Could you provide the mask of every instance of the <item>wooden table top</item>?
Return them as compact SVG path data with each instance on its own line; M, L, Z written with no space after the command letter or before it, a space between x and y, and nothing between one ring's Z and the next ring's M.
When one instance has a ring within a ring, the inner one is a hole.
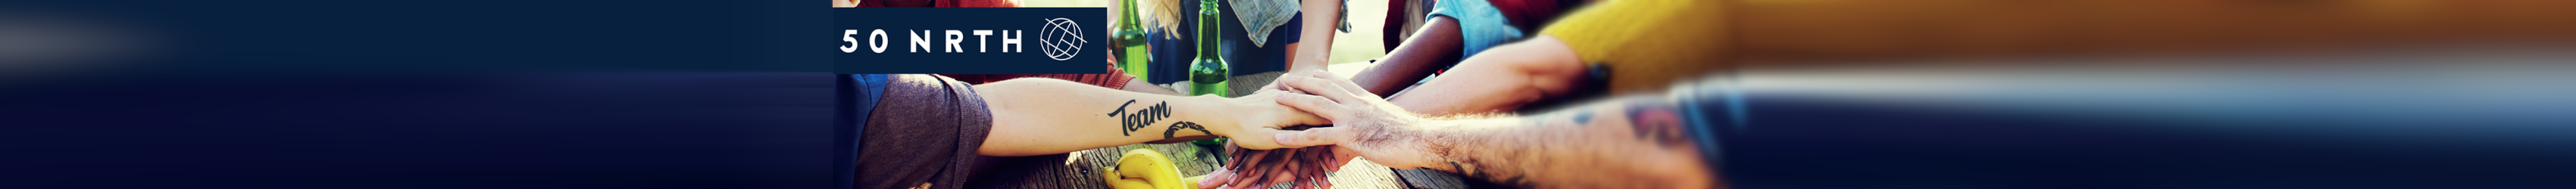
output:
M1109 189L1100 174L1104 167L1114 165L1124 152L1139 148L1148 148L1163 152L1174 158L1182 175L1193 176L1206 175L1218 166L1214 153L1206 153L1203 148L1185 143L1167 144L1138 144L1087 150L1061 155L1006 158L999 169L976 173L977 177L964 188L983 189L992 188L1015 189ZM1329 176L1337 189L1447 189L1468 188L1453 174L1425 169L1396 170L1372 163L1363 158L1351 162ZM1281 76L1283 72L1269 72L1232 77L1229 83L1234 96L1249 93ZM1291 186L1283 184L1270 187L1274 189L1287 189Z
M1139 148L1150 148L1172 156L1183 175L1195 176L1209 174L1218 164L1213 153L1204 153L1200 147L1184 143L1167 144L1141 144L1086 150L1064 155L1039 156L1016 160L989 174L979 173L976 180L965 188L1054 189L1109 189L1100 176L1104 166L1112 166L1123 152ZM1398 177L1395 170L1360 159L1345 165L1340 172L1333 172L1330 178L1338 189L1392 189L1417 188L1407 184L1404 179ZM1275 185L1272 189L1287 189L1290 185ZM1455 187L1433 187L1438 188L1459 188Z

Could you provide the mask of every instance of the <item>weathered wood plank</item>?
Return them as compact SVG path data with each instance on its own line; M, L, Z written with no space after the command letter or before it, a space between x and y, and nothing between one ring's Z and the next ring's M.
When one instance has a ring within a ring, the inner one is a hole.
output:
M1129 150L1140 148L1148 148L1163 152L1173 157L1183 175L1204 175L1214 170L1219 164L1215 162L1217 157L1203 151L1199 147L1183 143L1169 144L1142 144L1087 150L1066 155L1062 161L1034 161L1016 162L989 174L979 173L976 182L969 184L966 188L1043 189L1108 189L1100 177L1104 167L1113 166L1120 155ZM1345 165L1340 172L1332 173L1331 179L1337 189L1397 189L1405 187L1392 170L1362 159ZM1273 189L1287 189L1289 185L1277 185Z
M1395 174L1412 189L1456 189L1471 188L1461 179L1463 178L1452 174L1435 170L1416 168L1418 169L1399 169L1401 170L1390 169Z
M1016 162L989 174L978 173L977 183L972 183L966 188L1045 189L1108 189L1100 176L1103 167L1113 166L1124 152L1139 148L1148 148L1163 152L1172 157L1183 175L1205 175L1214 170L1220 157L1202 150L1209 150L1185 143L1168 144L1141 144L1086 150L1068 154L1062 162L1044 161ZM1399 178L1394 170L1361 159L1345 165L1340 172L1334 172L1330 177L1336 188L1351 189L1393 189L1406 188L1406 183ZM1280 77L1284 72L1268 72L1233 77L1229 80L1231 96L1239 96L1250 93ZM1291 186L1282 184L1270 188L1276 189L1286 189Z

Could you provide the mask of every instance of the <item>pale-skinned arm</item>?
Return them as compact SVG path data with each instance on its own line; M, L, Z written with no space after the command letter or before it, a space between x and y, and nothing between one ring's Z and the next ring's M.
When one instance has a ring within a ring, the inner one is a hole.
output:
M1274 90L1248 95L1243 98L1225 98L1214 96L1177 96L1132 92L1088 85L1064 80L1040 78L1023 78L972 86L985 102L993 118L992 127L978 154L990 156L1022 156L1054 154L1185 137L1230 136L1246 141L1268 141L1277 128L1294 125L1322 125L1321 119L1275 103L1269 96L1282 93ZM1245 142L1237 144L1249 148L1268 149L1283 147L1271 142Z
M1290 72L1310 71L1320 72L1328 69L1330 55L1335 33L1341 19L1339 17L1343 2L1339 0L1301 0L1300 12L1304 17L1303 23L1298 23L1300 31L1299 42L1285 44L1290 56L1287 67Z
M1546 113L1523 116L1481 116L1426 118L1416 116L1360 90L1357 84L1329 77L1282 78L1285 85L1317 95L1289 94L1278 96L1278 102L1331 119L1337 127L1309 129L1299 133L1278 134L1278 143L1289 145L1332 145L1391 168L1429 168L1526 188L1710 188L1715 186L1713 171L1709 170L1683 128L1674 100L1666 96L1631 96L1594 102Z

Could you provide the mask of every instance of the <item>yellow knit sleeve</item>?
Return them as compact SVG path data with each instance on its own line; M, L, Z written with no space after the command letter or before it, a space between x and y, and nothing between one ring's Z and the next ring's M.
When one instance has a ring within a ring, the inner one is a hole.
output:
M1602 2L1569 15L1544 28L1541 33L1561 40L1586 62L1592 64L1608 64L1611 78L1609 89L1612 94L1661 91L1676 81L1720 71L1728 67L1733 48L1726 7L1719 1L1693 0L1613 0Z

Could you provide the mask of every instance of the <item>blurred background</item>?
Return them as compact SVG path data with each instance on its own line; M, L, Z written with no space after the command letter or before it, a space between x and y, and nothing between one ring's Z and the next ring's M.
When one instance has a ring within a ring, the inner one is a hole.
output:
M1382 13L1386 11L1384 6L1376 6L1386 4L1386 0L1352 0L1345 2L1348 11L1353 13L1346 18L1352 27L1348 32L1335 34L1334 45L1330 62L1337 63L1365 62L1382 56L1386 53L1380 37L1386 14L1369 14L1373 13ZM1106 7L1116 11L1118 2L1111 0L1021 0L1023 7ZM1108 12L1107 17L1114 23L1118 12Z

